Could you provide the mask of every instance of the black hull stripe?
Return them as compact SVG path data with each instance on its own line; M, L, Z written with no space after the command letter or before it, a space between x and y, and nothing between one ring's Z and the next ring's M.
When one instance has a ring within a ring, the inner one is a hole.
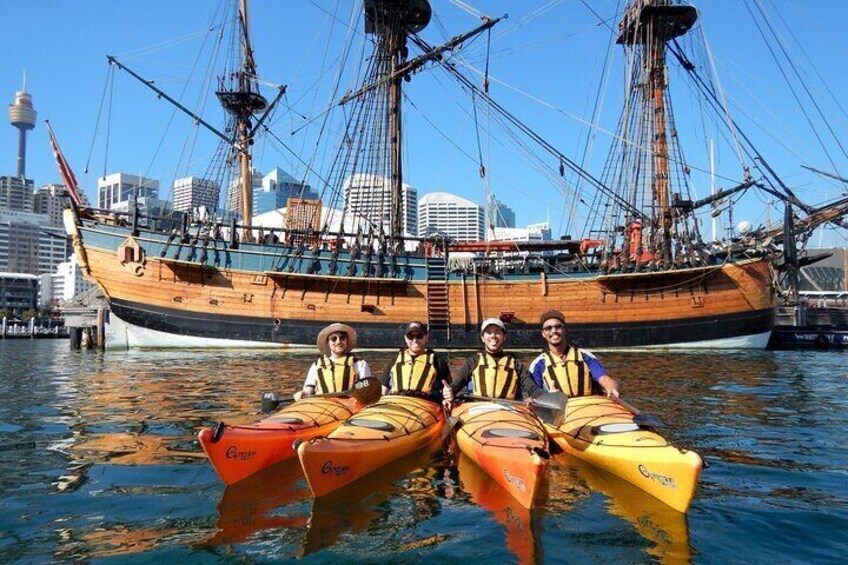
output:
M114 315L131 324L157 331L192 337L313 346L320 330L333 321L348 323L357 330L359 347L394 348L402 346L405 324L336 320L313 321L263 318L206 313L197 313L158 307L112 298L111 308ZM774 325L774 310L768 309L754 312L699 318L630 323L616 323L568 324L568 334L571 341L585 348L614 347L645 347L734 338L768 332ZM480 346L478 327L458 324L451 326L451 340L447 341L445 332L433 331L429 345L433 347L476 348ZM538 324L508 324L509 347L524 348L542 347L542 341Z

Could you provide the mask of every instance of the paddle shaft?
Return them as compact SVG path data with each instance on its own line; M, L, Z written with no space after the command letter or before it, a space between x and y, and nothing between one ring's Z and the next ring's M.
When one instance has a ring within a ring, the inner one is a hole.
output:
M378 378L372 377L358 380L354 384L350 389L344 391L319 395L326 398L345 397L350 397L364 404L369 404L374 402L380 398L382 387ZM292 397L279 399L276 393L263 392L261 397L262 401L262 413L270 412L284 406L294 403L296 399Z

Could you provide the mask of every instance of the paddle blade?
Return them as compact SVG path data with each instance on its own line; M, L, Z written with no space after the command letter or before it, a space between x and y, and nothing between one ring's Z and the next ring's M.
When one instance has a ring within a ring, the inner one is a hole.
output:
M544 394L532 400L529 406L539 419L546 424L556 427L562 424L565 416L565 408L567 400L567 395L560 391L557 391Z
M265 414L273 411L279 406L280 402L278 394L273 392L263 392L261 396L261 413Z
M382 392L382 386L379 379L373 377L369 377L357 381L347 394L359 402L364 405L369 405L375 403L381 398Z

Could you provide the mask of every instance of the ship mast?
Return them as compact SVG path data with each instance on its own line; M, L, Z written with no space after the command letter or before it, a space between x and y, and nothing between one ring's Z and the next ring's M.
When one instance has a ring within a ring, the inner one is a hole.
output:
M403 175L402 162L402 81L408 76L403 69L408 54L407 41L408 34L420 32L429 23L431 16L431 7L428 0L364 0L365 22L365 32L378 35L376 56L380 60L389 63L385 66L388 94L388 138L389 144L391 209L390 216L390 240L393 246L403 237L404 229Z
M255 129L252 125L254 115L267 109L269 103L259 92L255 83L257 74L250 38L247 0L239 0L238 21L241 49L240 67L229 77L234 80L235 90L226 90L221 79L221 89L216 93L222 105L234 118L235 147L238 159L242 222L249 226L252 220L252 146ZM244 234L245 240L251 236L249 228L245 228Z
M666 67L666 49L669 41L688 32L697 20L697 11L693 6L673 4L673 0L633 0L627 9L619 25L618 43L641 51L642 68L633 72L641 72L644 97L648 122L652 125L652 135L648 142L652 153L653 175L651 179L651 191L654 204L653 223L659 228L660 234L657 251L658 258L667 265L671 260L672 205L670 191L668 124L666 93L668 86Z

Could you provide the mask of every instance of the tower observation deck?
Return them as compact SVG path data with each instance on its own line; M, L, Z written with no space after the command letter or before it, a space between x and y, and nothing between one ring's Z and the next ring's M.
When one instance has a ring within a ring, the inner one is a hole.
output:
M9 120L12 126L19 129L17 165L17 177L21 178L25 178L26 150L26 136L27 132L35 127L37 114L33 106L32 97L25 89L25 82L22 91L16 92L13 103L9 107Z

